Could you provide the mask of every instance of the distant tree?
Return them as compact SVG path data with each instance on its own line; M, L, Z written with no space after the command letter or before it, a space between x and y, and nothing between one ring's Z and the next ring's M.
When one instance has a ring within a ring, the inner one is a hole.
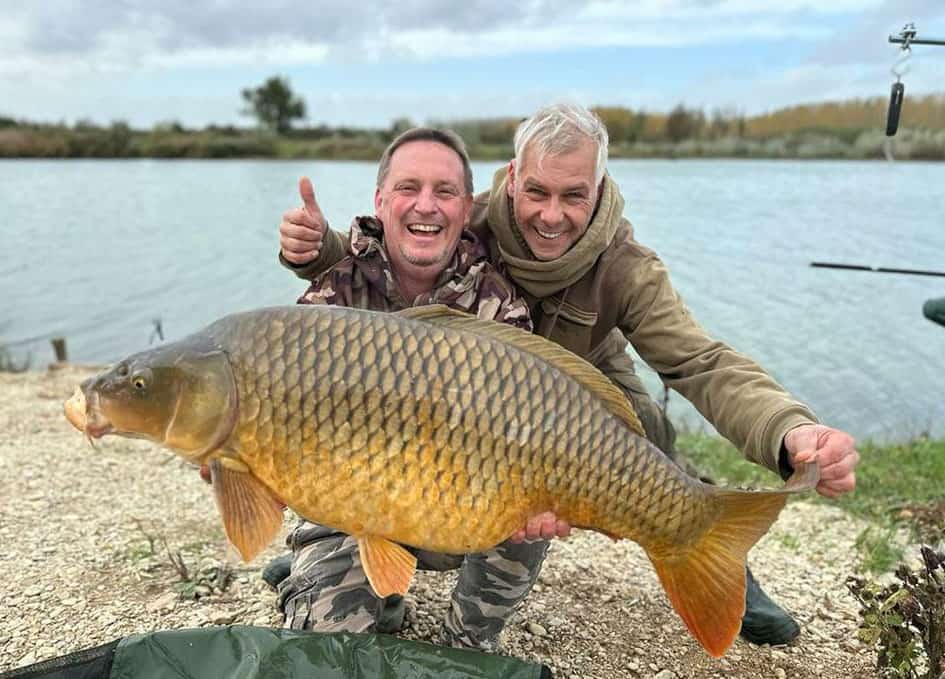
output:
M164 121L160 121L154 124L153 131L159 133L182 133L186 131L183 125L178 120L166 120Z
M633 136L635 117L632 111L628 109L620 107L596 107L591 110L601 119L607 129L609 138L611 142L630 142L634 141Z
M665 127L665 136L674 142L679 142L685 139L694 137L698 132L704 119L699 112L693 112L688 110L681 104L675 107L670 113L666 120Z
M478 124L479 126L479 141L484 144L497 145L506 145L510 147L516 130L521 120L520 118L496 118L492 119L481 119Z
M132 138L132 131L129 125L126 121L119 120L111 123L107 133L109 155L118 157L122 157L128 154Z
M667 114L657 112L649 113L641 113L643 124L642 139L653 141L665 139Z
M263 127L281 134L287 132L291 127L293 120L305 118L306 108L304 101L294 95L287 80L279 77L272 77L256 88L247 88L242 90L242 96L248 106L241 112L245 115L255 116Z
M647 113L640 111L635 114L633 124L627 141L639 141L644 135L648 120Z
M399 117L392 121L390 129L390 134L393 138L417 125L408 117Z
M468 146L472 146L482 143L482 137L480 127L480 121L471 119L467 120L448 121L446 120L432 119L427 121L428 126L439 129L450 129L460 136Z
M719 108L713 110L710 121L708 125L707 134L710 139L718 139L724 137L730 133L732 127L731 123L731 119L726 116Z

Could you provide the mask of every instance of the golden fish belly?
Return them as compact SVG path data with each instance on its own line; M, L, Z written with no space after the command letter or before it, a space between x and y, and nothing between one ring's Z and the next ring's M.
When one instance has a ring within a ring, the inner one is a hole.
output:
M476 454L477 449L458 448L436 442L430 425L420 427L420 435L406 440L400 433L377 431L371 435L357 434L344 424L327 437L332 425L323 422L322 438L330 438L333 443L302 448L297 455L284 453L291 447L277 440L272 447L246 446L239 454L257 476L299 515L355 535L370 534L429 550L450 553L479 552L504 540L541 504L541 497L523 488L521 470L496 463L492 457Z
M690 542L711 518L701 488L600 403L594 395L554 365L516 347L478 335L386 315L334 309L330 315L309 307L269 310L270 317L237 323L222 332L239 388L239 423L228 444L266 485L301 516L353 534L373 534L426 549L452 553L479 551L502 541L534 513L550 508L570 523L653 544Z

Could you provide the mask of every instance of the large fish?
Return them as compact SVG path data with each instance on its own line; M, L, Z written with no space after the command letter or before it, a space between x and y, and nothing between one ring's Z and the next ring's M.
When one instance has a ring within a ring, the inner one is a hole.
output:
M799 470L782 490L755 492L723 489L691 479L643 437L641 424L622 393L588 363L549 341L520 330L431 305L391 314L328 306L294 306L229 315L183 340L131 356L83 384L66 404L68 420L92 438L110 434L148 438L193 462L210 464L215 495L228 538L249 561L274 538L282 523L282 502L304 518L342 530L358 538L361 560L374 591L381 596L406 592L417 562L403 545L452 554L479 552L501 543L535 513L550 510L570 524L638 542L645 549L675 609L696 638L713 656L721 656L737 636L745 606L745 554L775 520L789 493L813 487L818 475L813 464Z

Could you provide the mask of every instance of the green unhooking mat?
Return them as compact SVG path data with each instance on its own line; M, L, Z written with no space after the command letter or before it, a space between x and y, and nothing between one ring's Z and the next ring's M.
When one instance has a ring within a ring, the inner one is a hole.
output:
M235 625L230 626L155 632L128 636L110 643L0 674L0 679L279 679L286 678L335 679L550 679L552 675L546 666L527 663L513 658L437 646L378 634L320 633Z

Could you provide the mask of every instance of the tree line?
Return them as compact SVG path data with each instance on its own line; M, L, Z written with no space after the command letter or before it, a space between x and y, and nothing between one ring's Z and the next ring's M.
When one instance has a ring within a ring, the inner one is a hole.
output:
M205 158L256 157L376 160L387 143L415 122L401 117L383 128L297 124L306 117L306 104L284 78L272 77L259 86L242 90L242 113L256 120L256 127L210 125L198 130L173 121L157 124L149 130L134 129L121 120L103 126L84 120L71 125L34 123L0 116L0 157L108 157ZM885 97L792 106L752 117L731 109L704 110L679 104L666 113L609 106L593 107L609 130L612 157L883 158L885 153ZM945 93L906 98L895 146L895 157L945 161ZM510 158L513 133L521 118L503 118L423 121L428 125L451 127L466 140L471 156L481 160Z

